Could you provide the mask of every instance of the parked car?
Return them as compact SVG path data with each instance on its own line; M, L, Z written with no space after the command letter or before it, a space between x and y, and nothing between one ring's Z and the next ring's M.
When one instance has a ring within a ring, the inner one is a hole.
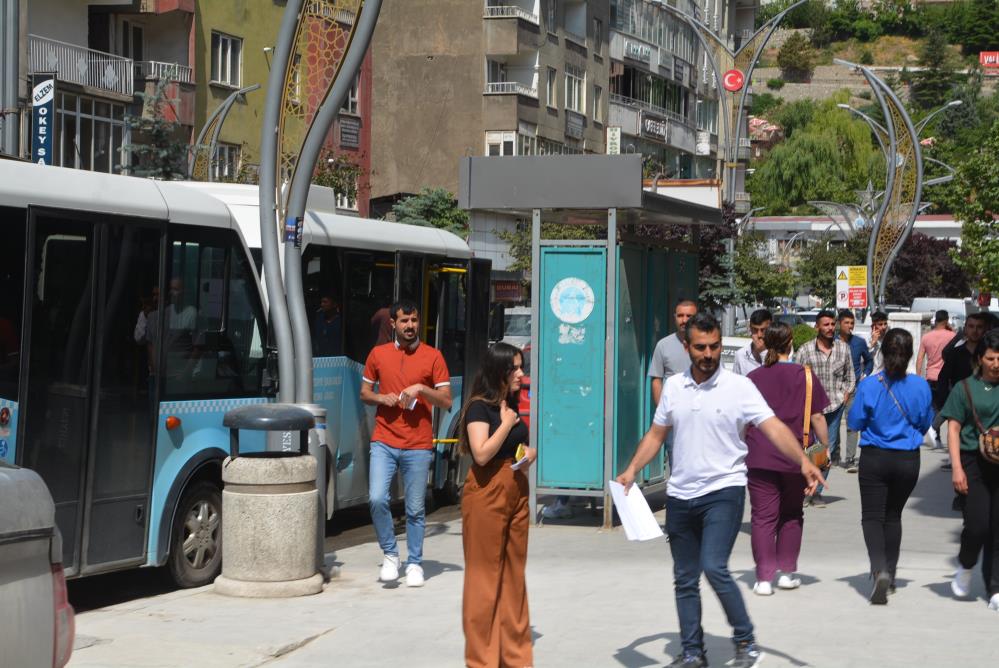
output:
M504 331L502 342L510 344L522 349L530 343L531 331L531 307L512 307L505 310L504 317Z
M0 601L4 610L9 612L0 626L0 665L24 667L50 666L60 668L67 664L71 656L75 632L74 612L68 601L66 582L62 566L62 541L55 523L54 503L48 489L40 476L30 470L10 465L0 460L0 555Z

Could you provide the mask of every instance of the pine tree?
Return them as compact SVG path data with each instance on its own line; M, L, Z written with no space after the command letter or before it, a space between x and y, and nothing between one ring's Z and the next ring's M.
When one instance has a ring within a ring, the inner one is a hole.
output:
M933 109L945 103L951 90L955 84L955 72L944 33L938 28L934 28L929 33L922 47L919 60L920 69L912 74L911 100L914 106L924 109Z
M152 93L140 93L143 112L138 115L126 115L125 120L130 130L132 143L122 147L131 154L131 175L166 180L186 178L189 145L183 137L182 126L176 119L176 111L173 106L174 101L166 98L172 81L169 77L161 77Z

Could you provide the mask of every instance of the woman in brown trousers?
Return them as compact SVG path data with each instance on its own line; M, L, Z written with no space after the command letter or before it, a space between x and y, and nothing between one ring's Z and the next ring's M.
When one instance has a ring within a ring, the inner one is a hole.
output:
M465 663L470 668L525 668L534 665L525 576L529 526L528 483L523 466L518 470L512 469L519 445L530 465L536 458L536 449L527 447L528 430L517 414L517 398L523 376L521 351L509 344L497 343L489 349L472 387L471 396L463 410L460 451L473 457L473 464L466 480L462 498L463 541L465 564L463 603L463 626L465 637Z

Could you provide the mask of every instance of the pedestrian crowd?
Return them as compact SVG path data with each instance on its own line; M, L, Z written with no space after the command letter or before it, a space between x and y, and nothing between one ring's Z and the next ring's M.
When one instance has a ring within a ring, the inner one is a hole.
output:
M950 586L955 596L967 597L979 558L991 611L999 611L999 322L987 312L969 315L961 333L950 331L947 311L936 312L933 329L922 336L916 353L911 332L889 326L886 314L874 312L869 340L854 334L855 316L850 310L817 314L814 339L794 349L792 328L761 308L749 317L751 342L736 353L732 372L721 367L722 337L718 321L684 298L675 307L676 332L658 342L648 371L655 411L652 423L617 481L630 490L639 472L665 448L668 467L665 528L673 560L674 589L682 649L670 668L707 667L701 616L700 576L705 575L733 628L734 658L725 665L749 668L761 660L753 625L727 564L741 525L748 488L756 578L753 593L764 596L800 587L799 563L805 508L825 508L823 489L834 467L857 475L861 501L861 528L870 563L870 604L885 605L893 593L902 544L902 511L917 482L925 435L941 450L944 428L956 503L963 515L958 566ZM472 458L462 497L464 566L463 623L466 666L524 668L534 664L525 575L529 521L527 470L538 456L517 410L524 360L520 349L498 342L488 350L459 416L459 452ZM418 306L405 301L391 305L389 316L396 340L373 348L365 368L360 398L378 409L371 447L369 505L384 558L379 576L386 583L398 579L401 564L388 505L391 478L399 469L405 493L407 543L406 584L423 586L422 555L425 486L432 452L431 407L451 407L447 368L441 353L419 340ZM845 416L847 439L841 448L839 433ZM915 373L908 372L915 352Z

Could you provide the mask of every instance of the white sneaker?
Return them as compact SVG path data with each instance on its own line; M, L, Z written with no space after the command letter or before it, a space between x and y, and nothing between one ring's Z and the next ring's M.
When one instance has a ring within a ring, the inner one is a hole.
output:
M421 566L417 564L410 564L405 568L406 578L406 585L409 587L421 587L425 584L424 572Z
M954 595L961 598L970 596L970 588L972 576L972 570L958 566L957 570L951 583L951 588Z
M769 596L774 594L773 589L771 583L767 581L757 581L753 587L753 591L756 595L763 596Z
M800 587L802 581L798 578L794 577L790 574L781 574L778 579L777 584L778 589L791 590Z
M999 593L992 596L988 605L988 609L999 612Z
M379 580L383 582L391 582L397 580L399 577L399 567L400 561L398 555L390 555L386 554L381 567L379 576Z
M545 519L566 519L571 518L573 513L568 503L564 502L558 498L552 505L546 505L541 513Z

